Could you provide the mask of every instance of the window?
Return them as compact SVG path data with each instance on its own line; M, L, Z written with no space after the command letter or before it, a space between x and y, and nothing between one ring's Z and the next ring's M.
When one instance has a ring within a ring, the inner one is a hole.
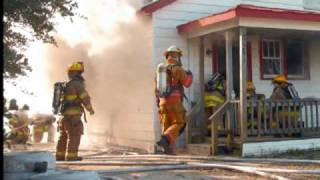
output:
M281 42L278 40L270 40L264 39L262 42L262 59L263 67L262 71L263 71L264 78L272 77L282 72L282 65L283 63L280 51Z
M286 45L287 47L287 67L288 67L287 71L288 77L303 77L305 73L304 72L304 45L302 41L293 40L289 40Z
M269 79L273 78L276 74L285 74L290 79L307 79L306 74L307 76L306 69L307 59L305 53L305 43L300 40L286 40L284 41L276 39L262 39L260 52L261 54L261 71L260 71L262 79Z

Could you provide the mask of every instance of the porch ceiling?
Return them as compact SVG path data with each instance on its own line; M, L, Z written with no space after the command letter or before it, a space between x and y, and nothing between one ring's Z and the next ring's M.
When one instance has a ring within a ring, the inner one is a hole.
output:
M312 39L316 37L320 37L320 31L310 31L292 30L273 29L267 28L249 28L247 32L248 35L260 35L274 37L284 37L297 38Z
M239 5L239 6L221 13L198 19L178 26L177 28L179 33L184 34L188 34L189 38L209 34L209 33L221 31L236 27L268 28L279 29L305 30L312 31L320 31L320 13L316 12L291 10L270 8L260 7L249 5Z

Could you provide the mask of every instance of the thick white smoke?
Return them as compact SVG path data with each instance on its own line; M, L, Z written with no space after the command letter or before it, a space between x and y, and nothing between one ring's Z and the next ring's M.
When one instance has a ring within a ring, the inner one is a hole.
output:
M84 76L87 88L92 98L92 102L96 112L94 116L87 115L88 122L85 126L86 134L94 134L107 138L96 140L104 143L109 140L115 143L117 140L111 137L128 128L131 122L137 121L134 116L137 113L152 113L152 99L151 99L153 87L153 73L151 67L151 24L148 19L141 20L136 14L137 10L142 4L143 0L78 0L79 6L79 13L85 18L74 18L73 23L66 19L57 18L57 32L56 36L58 43L58 47L47 45L40 43L33 43L28 51L28 55L33 71L29 76L21 79L18 84L21 88L34 93L33 95L21 94L17 88L7 86L5 94L10 98L16 97L20 105L26 103L30 105L32 112L52 112L51 108L53 88L53 84L58 81L67 81L67 75L66 70L69 63L76 61L83 61L85 65L85 71ZM82 144L88 142L88 136L84 136ZM95 139L90 137L91 142Z
M87 116L89 122L86 126L86 134L92 134L107 138L93 141L95 139L90 136L91 143L104 142L108 141L116 143L116 138L112 138L120 131L126 129L131 125L127 123L136 121L132 115L139 112L144 113L152 109L152 99L148 98L152 95L152 83L153 73L151 67L151 30L149 22L143 21L136 16L137 9L141 4L135 0L96 0L92 1L82 0L79 3L79 12L84 15L87 19L81 19L75 20L74 25L64 20L58 27L58 48L51 46L46 49L47 75L52 88L54 82L67 79L66 68L68 64L74 61L84 61L85 67L85 76L87 88L92 98L92 102L96 112L95 116ZM88 136L84 136L83 145L88 140Z

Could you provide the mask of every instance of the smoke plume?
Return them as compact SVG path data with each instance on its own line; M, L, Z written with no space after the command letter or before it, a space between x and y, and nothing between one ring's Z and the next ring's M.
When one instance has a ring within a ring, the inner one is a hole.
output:
M88 123L86 126L86 133L93 135L99 135L107 138L106 141L116 143L116 139L113 139L114 134L121 130L125 131L130 125L128 119L134 118L130 115L138 112L147 113L152 113L152 102L153 74L151 63L151 33L150 22L135 15L137 8L141 5L140 1L132 0L98 0L90 1L84 0L79 2L79 7L82 13L88 19L81 19L73 24L69 24L64 22L58 27L58 47L47 46L46 50L47 74L49 80L48 83L51 89L54 82L67 80L66 68L71 62L78 61L83 61L85 65L85 69L84 76L87 89L91 97L92 103L96 113L92 116L87 115Z

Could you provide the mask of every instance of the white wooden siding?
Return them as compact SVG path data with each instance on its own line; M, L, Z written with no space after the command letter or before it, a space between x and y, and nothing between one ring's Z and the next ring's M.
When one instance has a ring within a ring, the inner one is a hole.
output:
M241 4L249 4L257 6L269 7L274 8L294 9L299 10L304 10L303 5L303 0L242 0Z

